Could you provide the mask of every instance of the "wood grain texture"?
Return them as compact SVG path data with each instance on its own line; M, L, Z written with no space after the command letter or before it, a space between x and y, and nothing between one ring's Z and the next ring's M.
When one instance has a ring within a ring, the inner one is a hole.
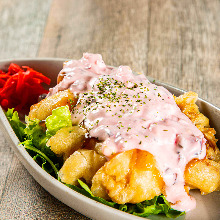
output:
M218 94L220 83L220 38L220 12L220 1L198 0L175 1L167 0L168 1L155 0L150 3L151 14L150 18L149 39L148 68L148 74L153 77L157 78L162 81L187 90L192 90L198 93L200 97L205 99L216 105L220 106L220 97Z
M81 57L83 52L87 51L95 53L101 53L106 63L112 65L129 65L136 71L140 71L161 81L168 83L186 90L192 90L197 92L199 96L209 101L218 106L220 105L220 96L217 96L220 83L220 44L219 40L220 36L220 2L217 0L192 0L180 1L170 0L132 1L103 1L99 0L93 1L65 1L54 0L51 9L41 46L39 50L39 56L62 57L73 58L77 59Z
M44 29L45 21L47 17L47 13L50 5L50 1L30 1L24 0L20 1L16 0L8 1L4 0L0 2L0 59L5 59L18 57L27 57L36 56L41 39ZM0 198L2 203L2 197L4 193L7 182L8 175L13 171L11 168L11 163L14 155L5 139L1 133L0 150ZM2 207L0 209L2 212Z
M148 33L147 29L148 25L148 10L149 12L148 1L138 1L128 0L118 1L114 0L108 1L97 0L91 1L85 0L79 1L75 0L71 1L67 0L60 1L58 0L54 0L51 9L41 46L39 50L39 56L44 57L50 56L55 57L73 58L77 59L82 57L83 52L101 53L106 63L110 65L129 65L138 70L145 70L146 65L147 43Z
M45 24L50 6L51 0L35 0L31 1L25 0L1 0L0 3L0 59L16 58L27 57L35 57L37 53L39 48L39 44L41 43L42 35L44 31Z
M56 199L47 192L37 183L23 166L18 160L14 154L8 163L10 166L10 170L6 170L8 174L7 177L7 181L5 185L4 190L1 195L0 209L1 219L9 220L14 219L81 219L89 219L75 211L62 203Z
M18 160L11 149L9 144L4 137L0 130L0 215L2 220L25 219L88 219L65 205L46 192L32 177ZM25 57L36 57L39 47L50 7L51 0L33 0L35 1L23 0L20 1L16 0L2 0L0 4L0 59L18 58Z
M110 65L129 65L136 71L143 72L150 76L186 90L196 91L199 96L220 107L220 98L218 94L220 83L220 0L108 0L31 0L0 0L0 59L27 57L59 57L79 59L85 51L102 54L106 63ZM0 219L87 219L49 195L28 173L18 160L0 131Z

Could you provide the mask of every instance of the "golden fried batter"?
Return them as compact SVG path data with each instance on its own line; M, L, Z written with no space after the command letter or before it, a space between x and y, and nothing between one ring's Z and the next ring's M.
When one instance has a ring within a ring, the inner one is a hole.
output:
M217 191L220 185L220 163L207 159L203 159L205 160L193 160L188 163L185 170L185 182L187 186L188 186L192 189L200 189L200 190L202 194L206 194L210 193L214 191Z
M115 202L121 204L128 203L137 203L145 200L149 200L162 193L162 189L164 184L163 180L156 166L156 162L152 154L145 151L134 149L135 150L126 151L119 154L114 157L103 166L95 175L92 180L92 185L91 189L94 195L107 199L109 197Z
M93 150L97 152L96 153L100 154L100 155L104 156L103 152L102 151L102 146L103 146L102 142L100 142L95 138L90 138L85 140L84 148L87 149Z
M31 106L29 114L29 118L32 120L34 119L45 120L48 116L52 114L52 110L58 107L68 105L70 109L75 105L77 100L74 96L69 90L64 90L66 91L61 91L40 101L40 102L36 104Z
M188 92L178 97L174 97L176 103L184 114L189 118L204 135L207 141L206 146L206 157L211 160L213 160L217 162L220 162L220 151L216 144L217 140L215 137L216 132L214 128L210 128L209 121L209 119L199 112L198 106L194 103L196 102L198 98L198 94L197 94L193 92Z
M82 147L83 143L84 143L86 130L81 128L78 126L74 126L70 127L66 127L62 128L56 132L56 134L49 139L47 143L47 146L50 146L51 150L58 156L63 156L63 160L65 161L69 156L77 150Z
M156 167L156 162L151 154L145 151L137 150L130 150L119 154L106 163L94 176L92 182L92 187L91 189L94 195L107 199L111 198L111 200L120 204L128 203L137 203L146 200L151 200L154 196L162 194L164 183ZM193 160L186 166L185 173L185 178L186 188L195 189L200 189L201 193L204 194L210 193L219 189L220 185L220 164L214 161L207 159L202 160Z
M79 184L77 180L82 178L86 180L87 183L91 184L91 181L93 177L99 168L103 166L106 161L105 157L98 154L93 150L81 149L79 150L74 152L65 162L63 166L59 172L59 176L60 176L62 182L69 184L75 185Z

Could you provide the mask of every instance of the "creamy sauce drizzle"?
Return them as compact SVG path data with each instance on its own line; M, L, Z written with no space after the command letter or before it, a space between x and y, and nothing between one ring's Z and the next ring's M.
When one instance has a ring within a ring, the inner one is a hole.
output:
M63 70L61 70L60 75L64 75L64 79L58 85L51 89L49 95L51 95L61 90L69 89L79 98L76 106L72 114L72 119L74 124L78 124L83 123L88 130L90 137L94 137L104 142L103 147L103 154L109 158L113 154L133 149L145 150L153 154L156 159L159 169L165 183L165 189L166 199L173 204L172 208L182 211L188 211L195 208L196 204L195 199L188 195L184 189L184 172L186 164L194 158L203 159L206 153L205 139L203 135L190 120L186 115L182 113L176 104L171 93L163 87L151 84L143 74L139 75L134 75L129 67L125 66L114 68L106 66L102 59L101 55L85 53L82 59L65 62Z

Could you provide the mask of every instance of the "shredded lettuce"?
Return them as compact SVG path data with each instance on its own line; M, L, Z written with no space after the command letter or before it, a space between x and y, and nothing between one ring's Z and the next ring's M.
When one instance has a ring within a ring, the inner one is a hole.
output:
M43 126L39 124L41 123L38 119L31 120L26 117L27 125L23 124L19 119L18 113L11 109L6 112L6 115L15 133L21 142L21 143L32 157L38 164L43 169L51 175L60 180L58 173L64 162L54 154L46 144L49 138L53 135L60 129L63 127L70 126L72 125L71 119L71 115L68 106L63 106L65 107L60 107L54 110L51 116L46 119L46 125L47 129ZM170 218L176 218L180 216L186 213L178 211L171 208L169 203L163 195L157 196L151 200L147 200L140 203L134 204L118 204L114 202L108 201L102 198L94 196L87 184L80 180L78 180L80 186L75 186L64 183L65 185L74 190L94 200L109 206L128 213L141 217L148 217L149 215L153 215L162 214Z
M46 137L45 128L39 124L41 122L37 119L33 120L26 118L27 124L25 124L19 120L18 112L14 111L14 109L8 109L8 110L5 114L14 131L21 143L25 148L28 152L38 164L40 166L47 172L49 173L58 179L58 170L61 168L62 164L62 160L55 155L46 144L48 137Z
M25 139L26 135L24 131L24 130L26 126L23 122L21 122L19 118L18 113L17 111L14 111L13 107L12 109L8 109L8 110L5 114L11 126L19 140L22 141Z
M46 136L45 129L41 126L40 125L40 120L37 119L31 120L27 117L26 118L27 124L25 129L24 130L25 134L27 135L27 139L30 140L32 140L33 146L34 146L39 149L43 148L45 146L48 139Z
M110 202L102 198L94 196L89 187L89 186L79 179L78 181L81 187L75 186L69 184L65 184L65 185L86 196L94 200L109 206L120 210L140 217L145 217L145 218L151 215L163 214L167 215L165 216L171 218L176 218L180 216L185 214L185 212L181 212L173 209L171 208L169 202L165 199L164 195L156 196L151 200L146 200L140 203L134 204L128 204L130 203L124 204L118 204L114 202Z
M56 178L60 181L60 180L58 173L59 168L60 170L60 165L58 161L58 159L56 164L49 158L49 154L48 156L40 150L34 147L31 140L27 140L23 142L20 144L24 145L24 146L29 153L38 164L44 170L50 174L52 174L54 173Z
M52 115L48 116L46 119L46 125L47 129L46 133L48 137L55 135L58 130L64 127L72 126L71 114L68 106L62 106L57 108L52 111Z

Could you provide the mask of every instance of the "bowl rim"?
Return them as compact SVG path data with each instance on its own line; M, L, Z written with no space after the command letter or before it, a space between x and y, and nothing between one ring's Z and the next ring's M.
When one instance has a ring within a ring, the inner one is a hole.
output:
M69 58L55 57L38 57L32 58L26 57L28 58L22 57L20 58L11 58L2 59L0 60L0 64L6 62L11 62L16 61L20 62L25 61L56 61L63 62L73 60ZM184 93L188 91L178 87L176 87L172 85L161 81L149 76L145 75L149 81L154 83L158 83L165 86L169 86L170 88L177 89L182 92ZM199 95L198 99L210 105L219 110L220 110L220 106L215 105L206 100L207 99L201 98ZM113 67L115 66L108 65L108 66ZM134 73L136 73L135 71Z
M8 140L10 140L12 144L12 147L19 159L28 171L41 186L45 189L53 196L68 206L72 207L68 204L59 196L54 195L49 188L44 185L49 181L50 185L55 185L62 193L66 194L70 194L75 199L79 200L84 203L90 206L90 209L97 208L101 211L104 209L106 213L109 213L112 217L114 212L115 217L120 217L124 219L144 219L141 217L135 216L108 206L96 201L89 198L71 189L60 182L45 171L39 166L22 146L19 146L19 141L8 121L1 106L0 107L0 127L3 132L9 137ZM52 61L59 62L64 62L72 59L59 58L47 57L38 57L36 58L16 58L6 59L0 60L0 65L3 63L9 63L18 61L19 62L31 61L36 62ZM181 89L166 83L161 82L151 77L146 76L150 81L157 84L158 82L162 86L167 86L182 93L186 92L186 90ZM218 111L220 111L220 108L201 98L197 98L201 101L213 107ZM93 215L89 215L79 210L75 209L76 211L81 213L89 217L94 217ZM36 175L38 175L43 179L42 183ZM114 219L114 217L110 218Z

